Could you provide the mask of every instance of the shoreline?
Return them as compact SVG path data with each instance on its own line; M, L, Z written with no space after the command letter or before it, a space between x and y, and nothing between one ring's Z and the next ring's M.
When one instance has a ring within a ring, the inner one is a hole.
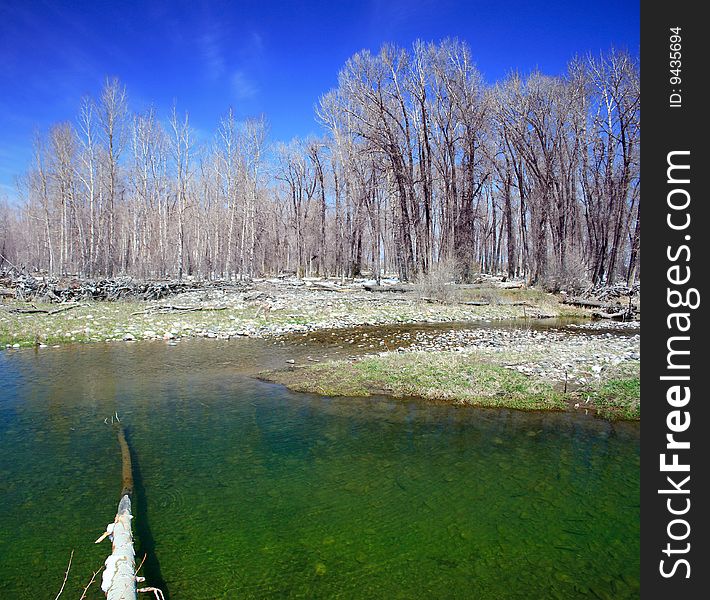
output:
M284 385L289 389L329 396L367 396L385 395L398 398L415 397L429 402L531 410L583 411L610 420L640 420L640 323L629 323L619 327L591 321L582 323L506 327L503 323L478 327L474 324L438 330L402 332L397 340L385 347L368 344L367 333L343 341L365 349L360 355L317 362L294 362L285 368L261 373L261 378Z
M328 397L370 397L383 396L395 399L415 399L429 403L527 411L582 412L610 421L640 421L640 391L638 374L605 379L565 391L538 378L534 378L481 359L462 364L453 362L459 357L453 352L442 352L435 356L432 352L406 353L390 353L386 356L366 356L351 360L335 360L315 365L300 365L259 374L259 379L282 385L293 391Z
M312 335L343 350L320 361L298 365L293 361L286 369L259 373L259 377L285 385L293 390L332 396L362 396L385 395L396 398L415 397L426 401L523 410L583 410L609 420L640 420L638 322L591 321L592 311L562 303L559 297L532 289L501 290L492 288L471 290L456 302L435 302L408 294L381 294L349 289L338 291L279 285L263 285L246 292L218 290L188 292L157 301L130 301L47 304L19 302L4 303L0 312L0 342L6 350L67 345L162 340L171 345L182 339L272 339L295 345ZM529 323L528 327L506 326L515 322ZM552 326L540 326L549 319L557 320ZM346 356L350 347L357 356ZM18 308L34 312L11 312Z
M323 330L335 330L368 325L383 326L400 324L498 321L511 319L590 318L591 311L563 304L554 295L532 289L504 290L489 288L465 290L459 302L437 302L407 294L367 292L361 289L326 290L315 288L260 284L256 289L246 292L223 290L193 291L158 300L91 301L57 304L12 300L0 306L0 347L9 348L58 345L77 342L86 343L201 337L223 339L238 337L270 337ZM484 297L486 304L474 305Z

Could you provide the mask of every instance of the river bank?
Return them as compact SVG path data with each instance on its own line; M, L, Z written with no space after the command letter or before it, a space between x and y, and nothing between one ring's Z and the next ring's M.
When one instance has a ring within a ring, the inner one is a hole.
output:
M384 394L395 397L417 397L436 402L528 410L563 410L582 411L612 420L640 420L640 339L637 322L610 332L605 324L573 323L559 328L493 327L405 333L396 348L343 359L294 364L285 369L261 374L265 379L283 384L293 390L332 396L367 396Z
M363 396L384 394L396 397L416 397L435 402L533 410L583 410L610 419L640 419L638 322L589 321L592 311L562 303L565 298L533 289L503 289L490 286L462 286L440 301L413 291L369 292L366 288L309 282L262 281L246 289L209 289L188 291L157 300L94 301L54 303L8 301L0 312L0 343L7 349L57 346L69 343L127 343L144 340L163 340L170 345L189 338L267 338L298 345L299 337L329 336L351 351L307 361L293 361L286 368L261 375L295 390L334 396ZM392 334L385 329L410 324L421 327ZM561 327L532 327L536 321L549 323L556 318ZM423 327L448 323L452 325L432 332Z
M186 292L158 300L85 301L68 303L24 302L12 299L3 303L0 312L0 345L9 348L77 343L131 341L143 339L175 339L193 337L228 339L238 337L271 337L290 333L373 325L499 320L521 318L549 318L561 316L590 316L590 311L561 303L556 296L532 289L465 288L460 290L455 300L440 301L411 292L370 292L363 288L329 285L329 289L308 281L300 285L265 281L256 283L250 290L210 289Z

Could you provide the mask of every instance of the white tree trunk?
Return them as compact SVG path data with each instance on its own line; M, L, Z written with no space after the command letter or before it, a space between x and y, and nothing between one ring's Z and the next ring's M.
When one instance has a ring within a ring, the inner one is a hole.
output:
M110 536L112 541L112 554L106 559L101 588L105 592L107 600L136 600L136 574L135 555L131 524L132 519L131 508L131 501L129 495L125 494L121 498L116 516L115 521L107 526L107 532Z
M136 600L137 596L135 554L133 545L131 499L133 484L131 458L123 427L118 425L118 440L121 448L122 460L122 484L121 497L114 522L108 525L105 532L95 543L99 543L108 535L112 542L112 552L105 561L105 569L102 576L102 589L105 593L108 600Z

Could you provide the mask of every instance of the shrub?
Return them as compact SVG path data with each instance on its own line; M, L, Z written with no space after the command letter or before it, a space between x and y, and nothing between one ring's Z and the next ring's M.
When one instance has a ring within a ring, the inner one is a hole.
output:
M540 280L540 286L546 291L553 293L557 293L563 291L573 294L578 294L589 288L591 284L591 280L589 276L588 271L580 255L576 254L568 257L564 267L558 265L551 267Z
M423 300L432 300L443 303L452 303L455 299L455 285L457 271L455 261L450 259L446 259L434 264L427 273L418 275L414 283L415 292L418 299Z

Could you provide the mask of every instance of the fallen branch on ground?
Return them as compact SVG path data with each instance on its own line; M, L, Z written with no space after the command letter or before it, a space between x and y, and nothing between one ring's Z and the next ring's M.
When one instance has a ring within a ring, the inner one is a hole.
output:
M35 307L29 308L12 308L8 311L12 313L23 314L43 314L52 315L67 311L76 308L80 306L85 306L82 304L73 304L51 310L45 309L40 309Z
M592 317L600 319L615 319L630 320L633 316L633 312L627 309L624 309L613 313L598 311L592 311Z
M388 286L378 285L364 285L363 288L364 290L372 292L390 292L397 293L395 292L404 293L414 291L414 285L392 285Z
M208 307L190 306L161 305L163 306L150 307L143 310L131 313L131 316L146 314L154 312L166 313L175 312L187 312L210 311L219 311L228 309L228 306Z
M352 289L338 286L324 282L312 281L308 287L322 291L330 291L337 292L352 291Z

